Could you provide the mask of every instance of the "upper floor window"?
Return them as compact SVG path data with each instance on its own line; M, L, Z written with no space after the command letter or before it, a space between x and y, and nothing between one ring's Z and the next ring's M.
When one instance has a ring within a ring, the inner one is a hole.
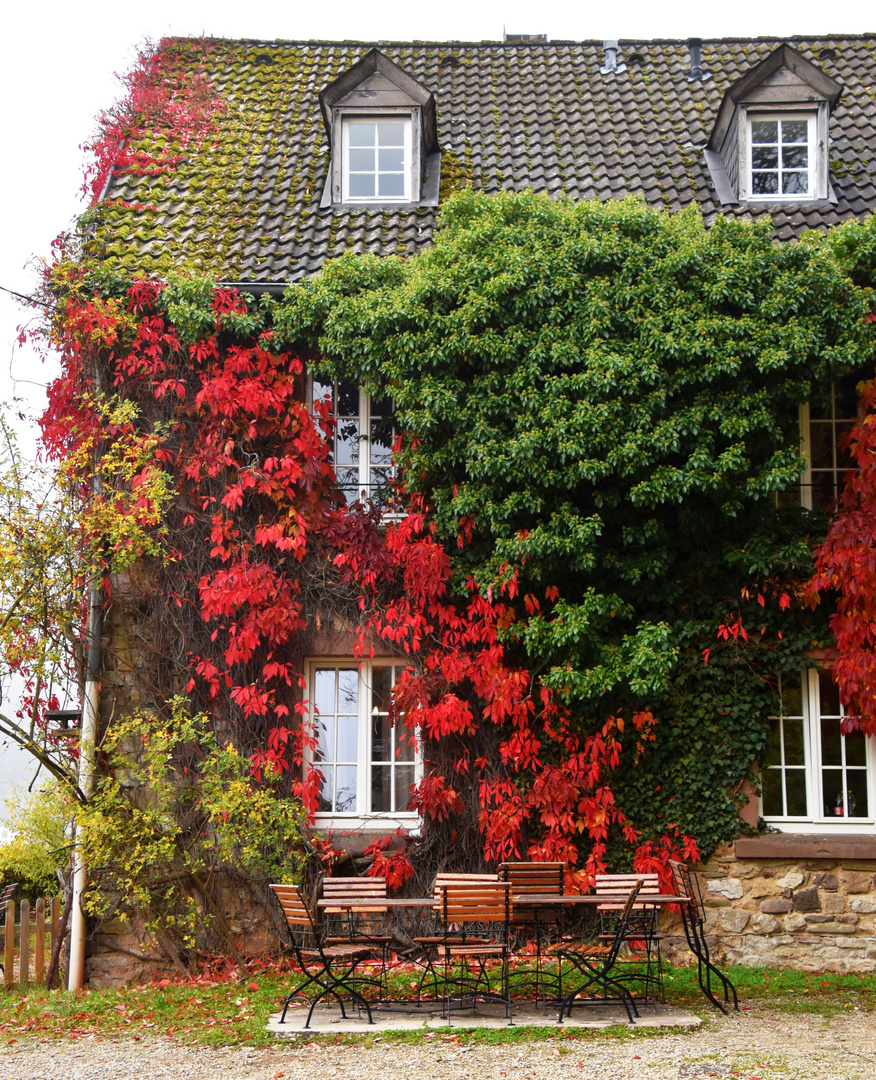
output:
M410 201L411 179L411 120L402 118L346 119L343 126L344 153L343 198L345 202L392 201Z
M360 501L377 505L391 513L396 503L392 482L395 472L392 461L392 448L394 437L392 400L388 398L374 399L350 380L321 382L314 378L311 385L311 402L326 398L330 400L334 421L331 455L339 489L348 504Z
M750 198L755 199L780 200L788 199L797 201L814 197L816 125L815 113L809 115L797 114L784 114L770 115L754 114L749 116Z
M820 200L836 201L829 179L828 145L831 114L843 88L791 46L783 43L736 80L725 92L704 154L717 197L723 205L803 202Z
M310 762L319 782L317 816L414 818L416 813L407 810L411 789L416 782L419 765L415 736L400 722L390 720L390 701L393 687L403 666L389 661L372 660L359 663L352 661L312 661L308 671L308 686L311 709L310 721L316 744Z
M320 92L319 99L331 154L320 205L324 208L358 207L369 210L386 205L391 208L438 205L440 185L440 153L437 136L436 107L432 92L378 50L374 48Z
M770 743L761 773L761 814L768 822L817 823L824 825L872 825L874 821L874 779L876 775L876 757L873 740L858 732L843 735L841 731L843 712L837 687L829 671L813 670L783 677L780 684L779 706L770 723Z

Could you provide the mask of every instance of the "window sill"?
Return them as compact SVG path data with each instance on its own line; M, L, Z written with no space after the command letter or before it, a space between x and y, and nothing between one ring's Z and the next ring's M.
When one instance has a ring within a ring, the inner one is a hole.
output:
M798 834L785 833L777 834L767 834L757 837L740 837L735 842L735 854L737 858L756 859L762 858L791 859L876 859L876 834L871 831L858 833Z

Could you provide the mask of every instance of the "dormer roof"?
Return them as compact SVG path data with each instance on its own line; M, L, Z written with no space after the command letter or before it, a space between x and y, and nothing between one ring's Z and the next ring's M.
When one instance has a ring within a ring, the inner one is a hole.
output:
M725 93L708 144L710 150L719 150L739 105L758 104L798 103L802 105L826 102L832 111L842 92L842 86L790 45L783 43L729 87Z

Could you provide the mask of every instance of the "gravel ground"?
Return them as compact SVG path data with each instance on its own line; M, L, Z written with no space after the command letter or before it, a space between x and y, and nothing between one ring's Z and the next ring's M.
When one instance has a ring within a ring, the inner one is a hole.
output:
M609 1038L600 1035L567 1041L473 1046L441 1034L419 1045L384 1043L377 1036L367 1045L321 1045L301 1039L264 1050L181 1047L167 1040L133 1042L81 1039L64 1043L24 1041L0 1047L0 1080L232 1080L411 1080L501 1080L557 1080L562 1077L577 1080L702 1080L709 1077L748 1080L873 1080L876 1075L876 1014L855 1011L829 1020L815 1015L771 1015L767 1003L758 1003L735 1017L709 1019L702 1029L659 1037Z

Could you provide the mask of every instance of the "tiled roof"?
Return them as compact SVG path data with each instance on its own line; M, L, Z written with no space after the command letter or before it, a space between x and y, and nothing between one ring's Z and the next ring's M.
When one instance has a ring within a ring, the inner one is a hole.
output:
M721 210L702 153L726 88L783 42L772 39L703 41L703 63L711 78L688 82L687 43L676 41L621 41L618 59L627 70L604 76L602 42L533 44L449 43L378 44L379 50L435 94L442 161L442 195L464 183L487 192L527 189L584 200L640 195L650 204L670 211L698 201L708 222ZM169 39L160 46L203 75L227 104L218 129L166 173L116 179L95 228L95 238L110 266L136 274L162 274L183 267L228 281L275 282L298 280L346 250L413 254L430 242L436 209L340 210L319 207L329 160L327 140L319 110L318 92L372 48L372 44ZM786 240L806 230L876 210L876 37L826 36L786 40L844 87L831 121L830 176L838 203L781 208L773 214L777 236ZM149 137L138 148L150 152Z

